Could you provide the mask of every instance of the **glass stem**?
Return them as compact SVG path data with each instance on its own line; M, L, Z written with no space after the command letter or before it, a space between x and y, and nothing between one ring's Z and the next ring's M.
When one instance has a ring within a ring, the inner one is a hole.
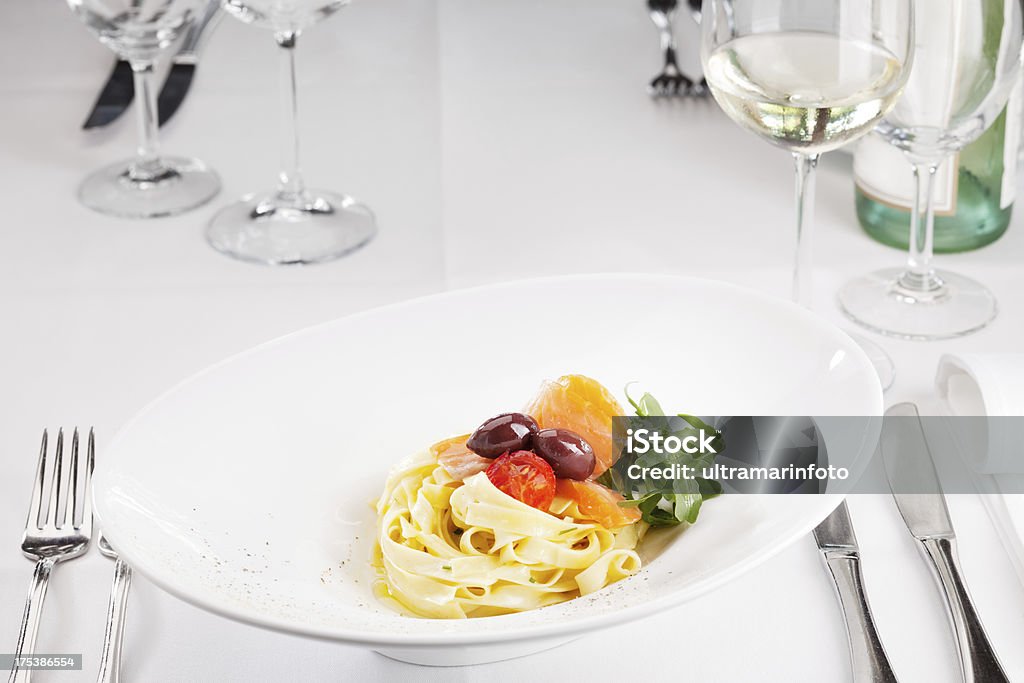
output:
M908 266L906 272L901 276L899 284L904 288L916 292L931 292L942 288L943 283L932 266L934 247L934 187L939 164L933 161L913 161L916 194L910 225Z
M805 308L812 308L812 274L813 234L816 168L820 158L820 154L810 154L794 153L796 169L796 202L797 206L796 237L796 250L793 277L793 300Z
M138 133L139 139L135 161L129 166L128 175L133 182L144 183L155 182L163 179L168 174L159 157L158 132L158 118L157 95L154 86L154 62L150 60L131 61L136 102Z
M297 89L295 55L296 42L298 35L298 31L283 31L275 33L275 39L281 50L281 78L282 86L285 91L282 101L282 168L279 175L279 193L293 200L303 193L304 185L301 175L299 161L299 140L297 114Z

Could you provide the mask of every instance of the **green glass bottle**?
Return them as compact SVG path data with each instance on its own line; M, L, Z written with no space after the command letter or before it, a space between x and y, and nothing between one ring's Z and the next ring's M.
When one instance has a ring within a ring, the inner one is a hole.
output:
M1001 237L1009 226L1016 189L1016 174L1020 133L1020 96L1018 90L1002 114L982 136L943 165L937 180L936 213L934 239L936 253L950 253L968 251L988 245ZM876 138L870 137L860 143L855 160L854 171L856 183L856 211L861 226L875 240L904 250L908 248L910 216L913 195L911 166L899 151Z

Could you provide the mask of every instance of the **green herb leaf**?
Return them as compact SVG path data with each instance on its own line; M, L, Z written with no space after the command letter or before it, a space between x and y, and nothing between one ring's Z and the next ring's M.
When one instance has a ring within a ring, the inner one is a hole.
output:
M632 405L635 410L637 415L641 417L660 416L664 416L665 414L659 402L649 393L644 393L641 397L639 401L635 401L629 394L629 384L626 385L625 392L628 402Z
M706 499L720 495L723 491L722 484L715 480L706 479L702 477L697 479L697 483L699 487L699 491L702 497Z
M638 509L643 520L652 526L671 526L696 522L704 500L722 494L722 486L716 481L700 477L699 473L713 465L715 454L657 453L651 451L637 457L628 463L621 459L597 478L597 482L623 495L626 499L618 503L621 507ZM649 393L643 393L638 400L631 397L628 384L625 389L626 398L639 418L665 417L669 428L664 436L672 435L682 439L696 435L700 430L713 434L711 441L714 451L721 453L725 447L723 435L712 426L695 416L680 413L674 416L667 416L659 402ZM629 464L636 464L642 468L661 469L677 466L688 468L699 475L692 478L677 478L672 480L671 490L667 490L664 479L635 480L628 477L625 472Z

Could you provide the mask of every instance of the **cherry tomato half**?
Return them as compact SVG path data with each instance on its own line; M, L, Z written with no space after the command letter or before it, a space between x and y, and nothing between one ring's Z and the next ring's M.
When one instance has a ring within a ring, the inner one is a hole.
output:
M486 469L486 475L493 485L501 491L526 504L544 511L548 510L554 498L556 489L556 478L551 466L543 459L528 451L514 451L500 456Z

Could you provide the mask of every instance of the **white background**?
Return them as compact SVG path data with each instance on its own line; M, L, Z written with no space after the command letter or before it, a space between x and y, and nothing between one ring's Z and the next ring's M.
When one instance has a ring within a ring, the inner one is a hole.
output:
M788 156L742 132L709 102L653 102L643 88L658 68L656 36L640 0L362 0L299 40L301 116L306 176L314 183L351 193L377 210L381 236L366 249L337 263L305 269L271 269L232 262L204 245L202 227L218 206L246 192L266 188L275 180L278 124L277 56L270 35L226 18L202 58L190 97L163 133L166 150L200 156L221 174L225 190L211 205L181 217L145 222L114 220L90 213L74 201L75 186L87 172L130 153L135 140L132 113L100 132L79 129L112 65L112 56L57 0L2 4L0 17L8 33L0 48L0 650L13 650L32 565L17 551L42 427L95 424L101 446L142 404L185 376L233 352L303 326L387 302L447 288L547 274L640 270L716 277L786 296L792 243L792 175ZM127 681L376 680L570 680L837 681L850 679L846 637L828 577L810 537L728 586L661 616L598 633L540 655L492 665L442 670L406 666L359 648L285 636L226 621L167 596L137 576L130 600L124 671ZM904 681L959 681L955 652L938 593L890 499L881 496L851 500L870 598L894 667ZM1024 324L1024 229L1018 219L1001 242L980 252L941 258L941 264L983 280L999 297L1002 315L990 329L962 341L926 344L885 341L900 374L886 401L914 400L933 411L932 381L939 354L950 350L1020 350ZM950 500L965 572L988 631L1010 674L1024 679L1024 593L978 500L956 495ZM92 680L98 661L112 564L95 553L55 570L37 652L83 652L85 672L39 674L37 681ZM816 309L840 323L832 296L841 282L866 270L900 263L901 254L870 241L856 226L848 158L832 154L819 180ZM681 19L681 40L693 40L697 29Z

